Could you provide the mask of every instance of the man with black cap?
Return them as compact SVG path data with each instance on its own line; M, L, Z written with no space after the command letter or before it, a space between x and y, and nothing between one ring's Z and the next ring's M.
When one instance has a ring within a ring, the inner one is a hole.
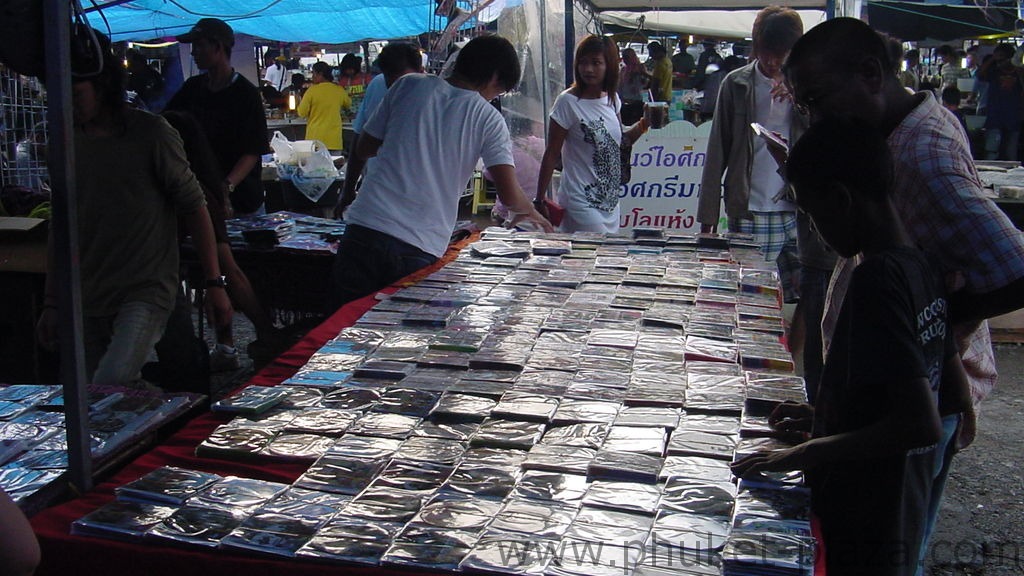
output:
M264 212L264 192L261 180L261 156L269 151L266 120L261 99L255 86L231 67L230 57L234 41L233 31L229 25L219 19L203 18L187 33L176 37L180 42L192 44L192 55L197 67L206 72L189 78L169 102L165 110L178 110L191 113L201 124L217 159L222 176L222 191L225 196L225 217L258 214ZM258 327L267 324L262 320L266 314L237 265L232 266L233 260L222 254L226 274L233 284L232 291L238 306ZM218 342L211 355L211 369L215 371L235 369L241 363L234 347L230 323L218 330ZM230 251L229 244L218 244L218 251Z
M223 188L236 215L259 213L263 210L264 192L260 178L260 155L270 152L267 140L266 118L257 88L231 67L230 57L234 41L233 29L226 23L215 18L203 18L187 33L177 37L178 41L192 44L192 55L198 68L206 72L189 78L168 104L167 110L180 110L192 113L201 123L214 150L224 175Z

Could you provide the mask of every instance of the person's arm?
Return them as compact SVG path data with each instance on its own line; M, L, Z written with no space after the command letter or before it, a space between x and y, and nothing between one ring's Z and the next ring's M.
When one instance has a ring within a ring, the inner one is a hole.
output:
M353 153L349 155L345 172L345 179L342 192L335 206L333 214L336 219L342 219L345 211L350 204L355 200L358 180L365 165L365 161L359 154L354 152L358 149L361 138L359 133L355 133L353 140Z
M41 560L40 548L32 528L24 514L4 490L0 489L0 532L3 536L0 540L0 567L5 575L12 576L31 576L35 571Z
M887 415L873 424L854 431L813 439L788 449L763 452L746 457L730 465L734 473L738 477L762 471L806 470L822 464L868 459L897 455L911 449L929 446L939 441L942 434L942 423L934 407L931 390L927 379L922 377L895 386L888 399Z
M569 131L560 125L553 118L549 122L548 141L541 162L538 177L535 200L539 206L544 203L554 170L558 163L563 145Z
M943 416L955 414L960 414L962 418L960 427L955 438L957 451L964 449L973 443L976 435L977 415L974 408L969 380L956 347L952 342L952 330L948 336L950 343L947 353L944 358L942 376L939 393L939 413Z
M361 157L364 161L377 155L379 149L384 141L365 132L362 132L356 144L355 154Z
M698 198L698 210L697 219L700 224L700 233L716 232L720 215L722 191L722 177L729 162L735 109L732 77L727 77L721 85L714 112L711 132L709 136L705 166L702 173L701 186Z
M229 183L233 187L238 185L255 167L260 161L260 156L256 154L245 154L240 157L227 175L225 183Z
M551 224L535 207L530 199L526 197L515 176L514 166L507 164L498 164L487 167L495 185L498 197L509 210L509 214L513 217L509 225L514 226L524 221L530 221L538 225L546 232L553 232L554 228Z
M303 98L299 101L296 112L299 116L304 118L308 118L311 110L312 104L312 98Z
M648 131L649 125L646 119L642 117L641 119L629 127L623 126L623 135L625 139L624 144L631 146L644 134Z
M981 294L968 293L964 290L955 293L950 296L950 315L951 323L975 322L1015 311L1024 307L1024 276L1005 286L987 293Z
M208 280L215 280L220 278L222 274L220 268L213 228L209 213L204 204L194 211L184 215L183 219L191 236L204 273L204 278ZM214 317L217 327L221 327L231 321L231 304L226 291L223 287L214 287L206 286L207 301L211 304L214 313Z

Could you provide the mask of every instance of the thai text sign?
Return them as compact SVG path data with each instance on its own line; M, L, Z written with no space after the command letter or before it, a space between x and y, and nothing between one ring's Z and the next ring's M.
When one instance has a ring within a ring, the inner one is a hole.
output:
M649 131L633 145L631 157L631 180L620 187L620 227L627 230L637 226L651 226L690 232L699 232L699 225L696 221L697 207L701 178L705 162L710 121L697 127L686 121L674 121L662 129Z

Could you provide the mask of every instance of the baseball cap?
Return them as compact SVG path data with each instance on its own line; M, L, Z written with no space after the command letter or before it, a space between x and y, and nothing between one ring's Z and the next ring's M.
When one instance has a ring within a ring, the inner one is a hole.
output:
M198 38L205 38L216 41L228 47L233 47L234 43L234 34L232 28L225 22L221 20L213 18L203 18L196 23L189 32L175 37L179 42L186 43L191 43Z

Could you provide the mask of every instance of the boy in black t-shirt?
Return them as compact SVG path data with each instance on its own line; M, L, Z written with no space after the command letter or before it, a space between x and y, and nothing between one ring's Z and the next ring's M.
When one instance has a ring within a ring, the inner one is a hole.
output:
M762 471L805 469L811 486L814 512L821 520L828 575L910 575L916 571L936 460L934 446L941 436L940 412L955 410L968 399L966 381L947 328L945 291L940 274L910 241L890 200L892 161L883 137L869 128L824 119L810 128L791 151L786 174L795 187L798 206L809 214L823 237L842 257L862 256L840 314L839 323L825 361L816 407L788 404L778 407L769 420L778 431L811 432L811 439L790 449L757 454L733 463L733 471L740 476Z

